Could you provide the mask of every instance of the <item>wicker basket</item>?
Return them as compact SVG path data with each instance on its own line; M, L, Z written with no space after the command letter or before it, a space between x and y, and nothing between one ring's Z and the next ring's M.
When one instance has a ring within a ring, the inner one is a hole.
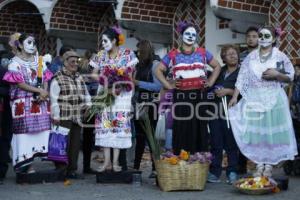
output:
M207 177L208 173L209 165L208 163L202 164L198 162L193 163L189 164L181 160L178 164L174 165L169 164L167 161L161 160L157 160L155 163L157 173L158 183L162 191L166 191L187 190L204 190Z

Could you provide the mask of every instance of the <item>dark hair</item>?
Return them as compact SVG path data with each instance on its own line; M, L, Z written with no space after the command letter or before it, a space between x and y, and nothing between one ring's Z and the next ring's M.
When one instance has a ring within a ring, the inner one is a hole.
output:
M144 65L148 65L153 62L154 53L154 49L150 41L148 40L143 40L139 41L137 45L136 45L139 50L139 62L143 63Z
M17 47L18 51L22 52L20 51L22 51L20 47L21 43L22 45L24 41L29 37L33 37L34 39L34 36L32 34L22 33L19 38L18 41Z
M90 60L93 55L94 54L98 53L93 49L87 49L84 54L84 58L89 60L89 58Z
M189 28L193 28L197 31L195 26L191 24L188 25L182 29L181 34L182 34L182 36L186 29L187 30Z
M192 23L190 22L182 21L178 23L176 29L176 31L182 35L183 35L184 31L189 28L191 27L196 29L197 32L197 30L196 26Z
M259 30L259 33L262 29L266 29L270 31L272 35L275 40L272 45L274 48L276 46L277 42L277 37L278 37L280 36L276 33L276 29L273 27L269 25L264 25L266 26L262 26Z
M239 50L237 46L233 45L226 45L221 48L221 52L220 54L221 58L223 61L224 63L225 61L226 54L229 49L234 49L236 52L238 56L238 63L240 59L239 56Z
M248 27L248 29L246 31L246 35L250 32L254 31L254 32L258 33L258 28L253 26L252 26Z
M115 32L112 28L109 28L105 30L102 35L106 35L111 41L114 39L116 39L116 46L119 46L119 34Z
M62 57L65 52L73 50L73 47L69 46L62 46L59 51L59 56L61 56Z

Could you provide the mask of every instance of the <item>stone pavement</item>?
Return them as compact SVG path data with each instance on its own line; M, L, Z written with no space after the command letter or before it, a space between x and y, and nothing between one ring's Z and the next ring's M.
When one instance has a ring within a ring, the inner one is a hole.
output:
M143 181L142 186L138 186L122 184L96 184L96 179L94 175L86 175L84 180L71 180L71 185L66 186L61 182L30 185L17 185L15 182L15 173L10 169L9 173L4 185L0 185L0 200L76 200L116 200L120 199L125 200L152 200L156 199L171 200L194 200L198 199L203 200L216 200L220 199L225 200L236 200L241 199L245 200L249 199L270 200L279 199L296 200L300 199L300 177L290 177L289 190L274 194L258 196L251 196L238 193L233 187L225 183L225 176L223 182L214 184L210 183L206 184L206 189L201 192L162 192L155 184L154 179L149 179L148 176L150 173L150 164L148 160L145 160L142 166L143 170ZM53 167L52 164L46 163L38 163L36 167ZM281 174L283 173L281 169L276 169L276 174ZM100 163L94 161L92 166L96 167Z

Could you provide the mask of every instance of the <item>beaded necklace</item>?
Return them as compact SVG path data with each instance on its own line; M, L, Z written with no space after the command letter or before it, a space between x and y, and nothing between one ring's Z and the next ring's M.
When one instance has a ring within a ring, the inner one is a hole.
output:
M181 45L179 49L180 51L180 52L184 54L189 55L193 53L194 53L195 49L195 47L193 46L191 51L188 51L184 50L184 49Z

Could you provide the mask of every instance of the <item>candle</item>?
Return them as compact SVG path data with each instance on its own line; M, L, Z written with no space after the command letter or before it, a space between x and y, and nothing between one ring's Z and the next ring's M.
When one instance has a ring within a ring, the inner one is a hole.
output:
M43 70L43 57L41 56L39 56L38 63L38 69L37 76L38 78L42 78Z

